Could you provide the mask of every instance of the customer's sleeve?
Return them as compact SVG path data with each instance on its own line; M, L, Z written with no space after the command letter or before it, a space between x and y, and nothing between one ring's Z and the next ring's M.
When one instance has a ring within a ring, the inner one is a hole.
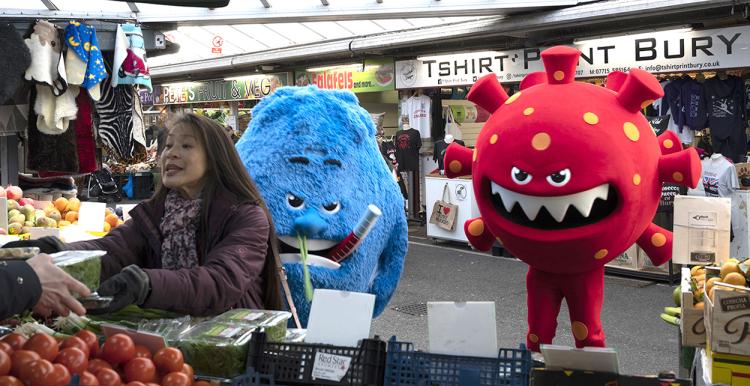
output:
M212 315L226 311L236 304L253 288L263 288L259 283L267 255L270 225L264 211L258 205L244 204L232 211L224 226L222 238L206 255L204 266L176 270L158 269L145 269L151 281L151 293L144 304L145 307L162 309L194 315ZM257 298L262 300L262 293L257 293Z
M0 320L4 319L10 316L32 309L41 296L42 290L38 277L31 267L26 262L20 261L0 261Z

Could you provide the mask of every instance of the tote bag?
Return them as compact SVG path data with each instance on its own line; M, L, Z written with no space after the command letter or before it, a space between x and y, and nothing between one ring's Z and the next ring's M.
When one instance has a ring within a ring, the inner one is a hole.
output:
M454 231L457 216L458 206L451 203L450 192L447 182L444 186L442 199L438 200L434 203L429 222L436 225L441 228L450 231ZM447 200L445 199L447 194Z

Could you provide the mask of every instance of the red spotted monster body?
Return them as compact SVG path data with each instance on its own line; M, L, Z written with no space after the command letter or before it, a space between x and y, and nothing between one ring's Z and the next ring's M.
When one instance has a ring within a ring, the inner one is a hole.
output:
M553 342L562 298L567 302L577 347L606 345L600 319L603 297L604 265L636 243L648 254L654 265L662 265L671 258L672 233L651 223L659 203L663 181L695 187L700 177L700 161L695 149L683 150L676 135L669 131L657 138L640 109L664 95L656 78L644 71L632 68L628 73L616 72L609 75L606 88L573 80L580 51L559 45L541 53L546 72L529 74L521 84L521 90L509 98L493 74L483 77L472 88L467 98L492 113L477 139L474 151L452 143L445 155L447 174L451 178L471 174L480 217L466 221L464 229L472 245L481 250L488 250L497 238L511 252L530 266L527 276L528 346L538 352L539 345Z

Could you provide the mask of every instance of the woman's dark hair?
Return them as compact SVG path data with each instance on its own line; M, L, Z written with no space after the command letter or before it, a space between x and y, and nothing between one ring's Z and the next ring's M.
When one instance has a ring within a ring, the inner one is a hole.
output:
M206 227L208 223L208 206L212 200L207 198L214 197L217 189L226 190L235 195L239 202L255 204L262 208L270 224L268 251L263 271L264 286L263 304L266 309L274 309L279 310L283 307L279 277L278 254L278 242L276 237L274 224L267 208L258 190L245 167L241 161L233 143L227 135L223 126L208 118L191 113L176 114L167 124L167 133L183 125L191 128L206 152L207 165L204 188L198 237L203 238L207 237ZM161 188L156 192L152 199L158 202L164 201L169 190L162 184ZM205 240L199 240L198 245L206 245ZM160 158L159 165L163 164L164 160Z

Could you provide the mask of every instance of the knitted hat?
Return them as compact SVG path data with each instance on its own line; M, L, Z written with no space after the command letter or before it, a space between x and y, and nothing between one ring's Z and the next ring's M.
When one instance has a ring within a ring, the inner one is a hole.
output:
M29 50L24 43L22 38L12 25L8 24L0 24L0 52L7 53L4 55L0 55L0 74L3 74L0 78L0 104L4 103L7 99L14 95L17 89L25 71L30 65L31 61L31 56Z

